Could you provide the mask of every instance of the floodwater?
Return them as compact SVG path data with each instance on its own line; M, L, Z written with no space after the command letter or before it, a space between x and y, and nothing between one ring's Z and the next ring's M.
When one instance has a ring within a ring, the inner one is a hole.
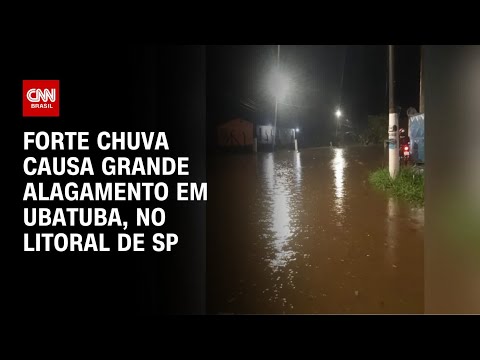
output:
M252 154L225 154L210 159L208 172L209 196L207 207L207 309L209 313L233 314L332 313L422 313L424 296L423 254L424 211L373 189L368 182L368 172L387 163L383 147L363 146L341 148L319 148Z

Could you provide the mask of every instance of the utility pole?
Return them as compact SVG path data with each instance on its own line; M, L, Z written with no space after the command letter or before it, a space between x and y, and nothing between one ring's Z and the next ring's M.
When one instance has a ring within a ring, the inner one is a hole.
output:
M395 72L394 45L389 45L389 126L388 130L389 148L389 172L392 179L395 179L398 173L400 164L399 153L399 145L398 122L398 115L395 103Z
M275 95L275 106L274 125L273 144L273 151L275 151L276 139L276 127L277 123L278 103L278 97L276 93ZM276 70L277 74L279 74L280 68L279 69L280 61L280 45L277 45L277 55Z
M423 66L424 50L424 46L422 45L421 44L420 51L420 91L419 108L419 112L423 114L425 113L424 102L424 94L423 77L424 73Z
M298 151L298 147L297 136L296 132L297 134L298 129L293 129L294 133L294 148L297 153Z
M254 120L253 125L253 133L254 131L253 137L254 135L253 142L253 152L256 153L257 153L257 145L258 147L257 140L257 133L256 124L256 120Z

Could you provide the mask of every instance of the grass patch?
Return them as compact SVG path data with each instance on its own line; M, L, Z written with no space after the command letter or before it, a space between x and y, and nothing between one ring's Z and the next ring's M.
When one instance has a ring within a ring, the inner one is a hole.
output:
M386 191L396 197L404 199L415 205L420 206L424 206L424 175L415 171L412 167L401 167L398 175L394 181L390 177L389 170L386 168L382 168L372 172L369 176L370 183L375 187L381 190Z

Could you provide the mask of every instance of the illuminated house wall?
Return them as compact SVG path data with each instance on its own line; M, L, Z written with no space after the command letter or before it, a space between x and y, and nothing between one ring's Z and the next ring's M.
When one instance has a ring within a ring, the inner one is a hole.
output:
M257 128L257 140L259 144L273 144L273 135L274 133L273 126L269 125L258 125ZM277 134L276 145L289 145L294 143L295 129L291 128L277 128Z

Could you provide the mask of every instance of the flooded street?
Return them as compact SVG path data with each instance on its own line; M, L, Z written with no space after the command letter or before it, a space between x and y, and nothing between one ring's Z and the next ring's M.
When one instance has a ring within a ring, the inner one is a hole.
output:
M354 146L343 148L325 148L303 149L299 152L282 150L272 153L218 155L209 159L208 177L209 189L207 209L207 304L210 313L423 313L423 209L416 209L372 188L368 181L368 173L386 162L383 147Z

